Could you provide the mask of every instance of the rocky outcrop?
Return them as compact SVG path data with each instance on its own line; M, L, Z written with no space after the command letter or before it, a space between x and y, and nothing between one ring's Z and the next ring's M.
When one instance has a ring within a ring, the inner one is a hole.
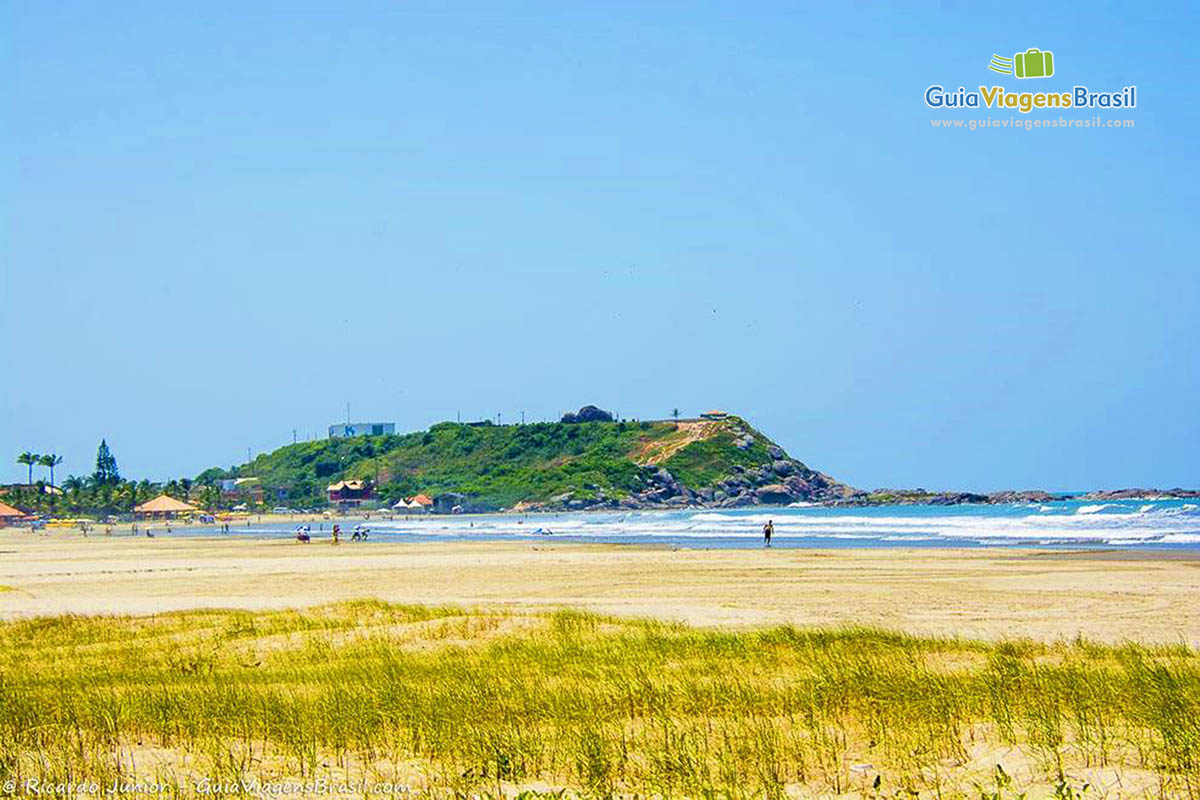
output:
M615 419L612 414L593 405L585 405L577 412L568 412L562 416L561 422L566 423L603 422L611 422Z
M856 494L854 490L790 458L780 448L773 448L771 461L755 467L731 465L729 474L712 486L697 488L687 487L663 466L648 465L641 468L639 479L643 488L623 498L607 497L603 491L560 495L540 506L540 510L644 509L697 507L720 508L738 508L761 505L785 505L798 502L812 503L841 501Z
M1154 489L1128 488L1130 489L1098 491L1090 492L1076 499L1103 501L1118 500L1193 499L1200 499L1200 490L1189 490L1180 488L1168 489Z
M1067 499L1066 495L1058 495L1039 490L1023 491L1008 490L999 492L988 493L984 502L995 504L1008 504L1031 503L1040 504Z

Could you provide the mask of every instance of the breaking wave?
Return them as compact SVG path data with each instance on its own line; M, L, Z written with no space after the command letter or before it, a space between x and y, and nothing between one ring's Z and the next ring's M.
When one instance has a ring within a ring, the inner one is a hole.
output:
M1200 547L1200 519L1196 504L1174 500L1138 501L1085 504L1074 500L1039 505L826 507L819 506L556 514L441 516L369 521L372 541L425 541L455 539L571 540L617 544L655 544L696 548L761 547L763 525L772 520L776 547L982 547L1006 545L1050 547ZM270 538L291 536L291 526L260 524L233 530L231 535ZM212 535L211 528L181 532Z

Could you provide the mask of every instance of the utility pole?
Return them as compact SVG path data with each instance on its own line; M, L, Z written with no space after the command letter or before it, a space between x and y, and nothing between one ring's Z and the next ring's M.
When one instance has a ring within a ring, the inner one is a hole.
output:
M525 423L525 411L521 411L521 424L524 425Z
M293 428L293 444L297 444L297 430Z

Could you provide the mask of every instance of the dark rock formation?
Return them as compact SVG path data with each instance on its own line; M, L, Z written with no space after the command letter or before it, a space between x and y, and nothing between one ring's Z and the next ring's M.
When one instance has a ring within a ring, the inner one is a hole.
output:
M562 416L561 422L566 423L601 422L611 422L615 419L612 414L593 405L585 405L579 411L574 413L568 412Z
M1188 490L1180 488L1168 489L1152 489L1131 488L1127 489L1089 492L1077 499L1105 501L1129 499L1140 500L1167 499L1195 499L1200 498L1200 490Z
M785 486L781 484L770 484L759 487L755 491L755 496L760 503L769 504L785 504L796 501L795 495Z

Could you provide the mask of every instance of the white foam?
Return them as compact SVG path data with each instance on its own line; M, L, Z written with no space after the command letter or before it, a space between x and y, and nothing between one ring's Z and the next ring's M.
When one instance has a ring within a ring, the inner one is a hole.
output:
M1117 547L1159 543L1200 545L1200 528L1193 503L1164 500L1151 503L1127 501L1089 505L1067 502L1030 506L918 506L761 508L718 510L693 509L592 513L469 516L387 520L369 523L374 538L404 537L425 538L480 537L534 539L539 528L565 538L615 542L646 541L672 542L723 541L746 543L761 539L763 523L773 519L779 541L804 542L837 539L891 543L928 542L956 545L1045 543L1063 545L1107 542ZM231 534L270 537L292 535L291 526L260 526L232 529ZM313 537L323 535L314 524Z
M1163 536L1158 542L1168 544L1200 544L1200 533L1175 533Z

